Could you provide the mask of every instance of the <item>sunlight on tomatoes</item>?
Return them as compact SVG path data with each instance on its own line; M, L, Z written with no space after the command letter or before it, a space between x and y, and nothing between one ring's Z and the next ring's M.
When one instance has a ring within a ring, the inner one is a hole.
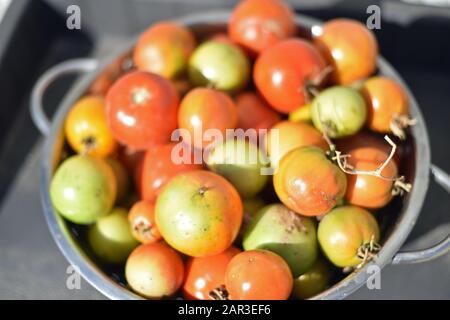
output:
M155 221L154 204L148 201L137 201L131 208L128 216L128 220L130 224L131 232L135 239L142 243L152 243L158 241L162 238L160 233L156 225Z
M266 250L250 250L237 254L229 263L226 270L225 281L225 287L229 294L230 300L285 300L289 298L293 285L293 280L291 272L288 265L281 257L274 253Z
M255 84L260 93L269 103L276 110L283 113L288 113L297 109L309 101L308 86L316 86L320 85L325 66L325 61L315 47L308 42L299 38L295 38L282 41L262 52L256 61L253 74Z
M254 53L260 53L265 49L270 47L279 41L294 36L296 28L293 11L286 2L275 0L246 0L240 2L233 11L228 24L228 31L232 40Z
M373 33L365 25L358 21L349 19L337 18L324 23L323 28L317 28L315 34L313 29L313 40L324 56L329 64L333 67L333 71L331 75L331 80L337 84L349 84L353 82L370 76L376 70L376 61L378 53L378 46L377 41Z
M210 293L214 290L225 284L225 274L227 266L231 259L242 251L232 246L223 252L216 255L205 257L189 258L186 264L186 275L183 287L183 296L187 299L191 300L195 299L202 300L212 300Z
M104 157L113 153L117 149L117 144L107 124L104 99L100 96L91 95L80 99L70 110L66 118L64 130L68 141L71 147L78 153Z
M161 144L169 142L172 133L177 127L177 115L179 99L177 91L170 81L162 77L155 74L139 71L135 71L125 75L117 80L108 92L106 99L106 110L108 122L114 136L121 142L134 149L141 150L156 144Z

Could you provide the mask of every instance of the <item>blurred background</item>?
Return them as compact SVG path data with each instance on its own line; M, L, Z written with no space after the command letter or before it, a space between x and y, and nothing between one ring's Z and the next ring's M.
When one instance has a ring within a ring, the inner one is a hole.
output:
M157 20L168 19L188 13L234 7L236 0L0 0L0 258L0 299L105 299L101 294L84 281L79 291L66 289L67 262L57 248L49 233L40 207L38 169L40 151L43 139L33 125L28 110L30 90L40 74L57 63L71 58L92 56L100 58L131 36L136 35ZM300 13L325 20L337 17L349 17L365 22L368 16L366 8L374 4L381 8L381 30L374 30L380 45L381 53L397 70L409 86L419 103L429 130L433 162L450 173L450 0L354 0L293 0L288 2ZM389 266L382 270L381 290L359 289L350 299L450 299L450 254L431 262L406 266ZM450 225L450 198L443 190L431 183L422 213L404 249L419 249L428 247L443 238L448 232ZM50 87L44 101L48 114L53 112L77 77L66 76ZM81 10L81 30L70 30L66 28L67 6L77 4Z

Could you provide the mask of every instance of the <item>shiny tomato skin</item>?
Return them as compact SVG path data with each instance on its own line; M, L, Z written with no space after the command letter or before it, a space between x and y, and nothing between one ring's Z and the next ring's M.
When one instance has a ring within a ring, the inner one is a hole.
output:
M289 5L282 1L274 0L246 0L240 2L233 11L228 24L228 32L232 40L241 45L254 54L262 52L263 50L272 46L280 40L294 36L296 29L293 12Z
M300 147L290 151L281 159L278 169L275 173L273 180L275 190L281 202L290 209L302 215L309 216L316 216L326 214L342 199L345 194L347 183L346 177L339 167L328 160L323 150L317 147L311 146L306 147Z
M346 85L369 76L376 70L376 61L378 53L378 46L376 38L371 31L363 24L355 20L338 18L329 21L324 24L321 31L313 37L313 42L319 49L328 62L333 68L331 75L331 80L333 83Z
M213 256L205 257L189 258L186 264L186 275L183 287L183 295L186 299L193 300L213 300L210 296L210 292L225 284L225 274L227 266L231 259L242 251L232 246L223 252Z
M161 240L161 235L156 225L155 219L154 206L151 202L142 200L135 203L131 208L129 212L128 219L131 229L132 234L135 239L142 243L152 243Z
M263 98L256 93L248 91L240 94L236 98L236 103L238 114L238 122L237 127L245 130L250 129L268 129L281 120L281 116L269 106Z
M347 189L345 199L351 204L367 208L375 209L383 207L389 203L393 196L392 192L393 184L393 180L385 180L375 176L360 174L355 175L349 174L347 177ZM355 148L349 153L350 157L346 161L356 170L364 170L371 171L375 170L382 165L389 155L378 149L377 148ZM395 162L391 159L381 173L383 176L389 178L396 178L398 170Z
M309 99L306 88L309 82L313 82L317 80L325 68L325 61L315 47L305 40L297 38L284 40L262 52L256 61L253 74L254 81L258 90L261 94L275 110L284 113L288 113L297 109L307 103Z
M177 128L177 117L179 98L177 91L170 81L158 75L146 72L138 71L134 71L129 73L118 79L110 89L106 97L106 110L109 126L117 140L136 150L146 149L155 144L163 144L169 142L172 132Z
M138 190L140 190L142 199L152 202L155 202L157 197L166 183L173 177L180 173L192 170L197 170L202 168L202 164L195 164L192 156L190 163L183 164L185 163L177 164L172 158L172 152L175 152L176 143L169 143L169 144L154 146L147 150L144 156L142 164L141 172L138 173Z
M408 115L409 111L408 99L406 91L395 81L386 77L380 76L376 76L368 79L364 83L361 91L366 101L368 108L368 115L367 124L370 129L377 132L386 133L391 133L391 123L396 116Z
M225 282L225 286L231 300L284 300L288 299L291 293L293 285L293 278L288 265L281 257L271 251L263 250L249 250L238 254L230 261L226 269Z

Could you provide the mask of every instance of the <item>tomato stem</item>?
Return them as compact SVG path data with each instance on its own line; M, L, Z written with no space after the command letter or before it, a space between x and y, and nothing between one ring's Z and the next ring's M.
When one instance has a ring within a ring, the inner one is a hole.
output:
M406 139L406 134L404 129L411 126L415 125L417 122L417 120L409 117L405 115L395 115L392 119L390 123L390 128L393 134L399 138L399 139L404 140Z
M229 294L224 285L222 285L209 292L209 296L214 300L229 300Z

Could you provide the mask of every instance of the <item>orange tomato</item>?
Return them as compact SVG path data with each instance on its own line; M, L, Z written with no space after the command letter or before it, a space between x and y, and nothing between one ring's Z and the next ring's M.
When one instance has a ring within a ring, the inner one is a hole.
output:
M266 101L257 94L252 92L243 92L236 97L236 103L238 115L238 122L237 127L245 130L250 129L268 129L281 120L280 115L276 112L268 105Z
M71 109L68 114L65 123L65 132L69 145L78 153L80 153L103 157L112 154L117 149L117 143L108 127L105 112L105 106L104 99L100 96L92 96L82 97Z
M232 300L284 300L288 299L291 293L293 285L293 278L288 265L281 257L271 251L263 250L249 250L238 254L230 261L227 267L225 277L225 286Z
M193 33L186 27L170 22L160 22L147 29L139 38L134 51L133 58L134 62L138 69L155 73L168 78L173 78L185 71L189 57L195 48L196 42Z
M141 171L137 172L138 178L138 185L137 189L141 192L142 199L152 202L155 201L162 188L171 178L180 173L192 170L201 169L203 165L199 164L195 164L192 156L190 154L190 163L176 163L172 157L172 152L177 143L169 143L171 144L162 145L153 147L147 150L143 159Z
M346 85L369 76L375 71L378 51L378 45L375 37L371 31L363 24L355 20L338 18L331 20L325 23L320 31L313 35L313 41L333 68L331 79L334 83Z
M158 241L162 238L160 233L156 226L154 214L154 204L148 201L137 201L131 208L128 217L130 224L132 234L134 238L142 243L152 243Z
M205 257L189 258L186 265L186 275L183 287L183 296L187 299L212 300L210 293L214 290L225 284L225 274L227 266L231 259L242 251L232 246L223 252L213 256Z
M246 0L240 2L233 11L229 21L228 32L232 40L254 53L260 53L265 49L273 45L279 41L293 36L296 30L293 11L287 4L282 1L276 0Z
M224 178L210 171L196 170L178 174L167 183L157 198L155 210L156 223L165 241L178 251L191 256L200 257L209 256L221 253L229 247L236 238L243 218L243 209L242 202L235 188Z
M385 180L375 176L360 174L355 175L347 174L347 189L345 199L351 204L367 208L380 208L385 206L392 198L393 181ZM388 158L388 154L376 148L367 147L365 148L358 148L353 150L349 153L350 157L346 161L356 170L366 170L371 171L376 169L381 166L384 161ZM397 176L397 167L394 161L390 160L382 172L383 177L394 178Z
M179 254L174 250L165 244L158 241L157 243L143 244L137 247L130 255L127 260L125 268L125 277L130 287L139 294L147 298L154 299L158 299L171 296L181 287L184 276L184 267L183 262Z
M273 180L275 190L281 202L294 211L302 215L309 216L315 216L322 215L328 212L344 197L347 183L345 174L341 171L339 167L328 160L323 150L317 147L309 146L294 149L287 153L281 160L277 171L275 172Z
M395 81L386 77L378 76L374 76L365 81L361 90L368 107L368 113L367 124L370 129L378 132L387 133L392 132L391 125L395 117L404 115L408 115L409 111L408 98L404 89Z
M214 141L214 137L207 137L204 133L209 129L215 129L224 137L226 133L226 129L233 129L237 126L238 115L236 106L232 99L226 94L214 89L204 88L197 88L192 90L185 96L181 102L178 115L178 123L183 141L197 148L204 148Z
M317 86L321 84L325 66L325 61L316 48L310 43L299 38L293 38L284 40L265 50L261 53L255 63L253 74L254 81L257 88L260 93L275 110L284 113L288 113L297 109L309 101L308 86Z
M310 124L302 122L282 121L273 126L265 138L266 148L271 160L271 165L276 166L282 157L290 151L299 147L308 146L315 146L319 147L325 151L329 149L329 148L321 133Z

